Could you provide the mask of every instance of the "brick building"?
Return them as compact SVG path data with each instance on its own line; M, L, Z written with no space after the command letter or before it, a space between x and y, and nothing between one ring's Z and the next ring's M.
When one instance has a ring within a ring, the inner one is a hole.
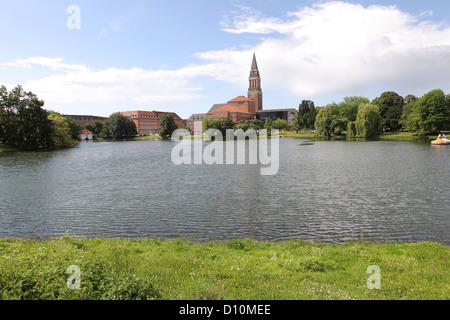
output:
M263 110L263 101L261 85L261 78L256 59L256 55L254 54L250 73L249 82L248 99L250 99L254 101L256 106L256 108L255 112Z
M79 123L81 127L83 127L87 124L93 124L95 120L96 121L103 123L109 118L105 117L101 117L89 115L64 115L71 118L75 121Z
M288 121L289 124L292 124L294 117L298 114L298 110L293 108L264 110L263 107L263 95L261 87L261 78L255 54L254 53L249 78L249 87L247 97L241 96L229 101L225 104L216 104L205 114L198 114L192 115L188 121L188 125L192 130L195 125L200 128L201 121L205 118L213 117L223 119L230 117L232 121L237 122L244 120L252 120L257 119L265 122L266 118L271 118L273 120L282 119Z
M230 117L233 122L238 122L242 120L254 120L256 113L256 106L255 101L247 98L243 96L240 96L230 101L223 106L216 109L206 115L206 117L210 117L224 119Z
M180 130L183 128L183 119L179 117L176 113L167 112L149 111L129 111L125 112L120 112L121 114L130 118L135 124L139 135L157 135L161 131L160 122L160 116L164 114L172 114L176 124Z
M260 72L259 72L255 54L254 53L249 78L249 87L247 97L243 96L238 97L229 101L225 104L215 104L206 115L206 117L211 117L223 119L230 117L233 122L238 122L242 120L252 120L256 119L256 112L263 110L263 104Z

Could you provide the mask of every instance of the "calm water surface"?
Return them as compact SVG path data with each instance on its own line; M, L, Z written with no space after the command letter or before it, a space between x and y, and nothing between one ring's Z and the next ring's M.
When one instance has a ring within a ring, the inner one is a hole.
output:
M224 240L236 237L270 241L297 238L309 241L341 243L351 240L359 240L362 233L366 241L414 242L428 240L450 244L449 222L450 206L450 176L449 171L450 147L433 147L428 143L397 141L351 142L343 141L315 141L310 143L297 139L280 139L280 169L276 176L261 176L259 165L174 165L171 160L171 151L175 142L154 141L120 142L84 142L77 148L47 153L0 154L0 237L60 236L66 233L87 237L184 238L195 241Z

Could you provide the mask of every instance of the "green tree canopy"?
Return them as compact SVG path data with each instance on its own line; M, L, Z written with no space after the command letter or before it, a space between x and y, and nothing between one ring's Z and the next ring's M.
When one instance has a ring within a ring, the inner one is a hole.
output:
M5 86L0 86L0 141L6 145L14 147L23 150L30 150L49 149L53 148L53 127L52 122L48 117L48 112L43 109L44 101L38 99L36 95L31 92L25 92L20 85L8 92Z
M113 113L105 123L103 127L102 134L105 137L109 139L126 139L134 137L138 134L136 126L134 122L129 118L125 116L118 112L117 113Z
M178 127L176 124L172 114L166 113L168 114L162 114L160 117L160 124L161 130L159 134L160 135L162 139L167 140L165 139L170 139L174 131L178 129Z
M76 139L73 138L71 129L70 127L68 118L63 116L58 113L51 113L47 118L52 121L53 126L54 130L52 135L54 147L59 148L76 146L78 143L78 136L76 136Z
M450 129L450 98L444 94L443 90L437 89L429 92L422 97L404 107L402 118L402 123L405 127L405 129L412 132L416 132L421 136L432 134L436 134L442 131Z
M356 121L357 116L358 112L359 106L370 103L369 99L365 97L357 96L351 96L349 97L345 97L343 102L339 103L338 108L339 106L339 115L343 120L344 125L350 121Z
M264 122L260 121L262 120L254 119L256 120L251 121L250 128L251 128L257 131L263 129L264 127Z
M70 135L73 140L78 140L80 134L82 130L82 129L79 123L72 119L71 117L65 116L69 129Z
M317 136L328 137L333 136L335 133L334 129L336 123L333 121L336 116L335 108L331 106L327 106L320 109L317 115L315 123L316 134Z
M234 125L234 129L236 130L241 129L245 132L249 130L251 127L251 123L253 123L249 120L244 120L240 121Z
M103 123L97 120L94 120L94 122L85 125L84 128L90 131L94 134L98 136L100 136L101 133L103 129Z
M234 129L237 124L232 121L230 117L228 117L224 119L210 117L208 118L204 118L203 121L203 131L205 132L210 129L216 129L221 131L224 141L226 138L226 131L230 129ZM245 126L246 124L247 123L241 122L240 121L240 126Z
M382 130L382 118L380 114L378 106L371 104L365 104L360 106L355 124L356 132L356 137L361 138L369 138L380 134Z
M383 120L383 127L388 130L395 131L400 130L402 126L401 121L402 114L405 102L404 98L396 93L391 91L385 92L378 98L374 99L373 104L379 106L380 114Z
M298 115L294 117L293 122L293 126L295 130L296 131L298 131L302 128L306 129L310 129L314 127L315 120L317 115L317 111L315 107L314 102L309 100L303 100L301 104L299 106L299 111Z
M282 119L278 119L273 122L273 127L274 129L283 130L288 130L290 126L289 127L289 123L286 120Z

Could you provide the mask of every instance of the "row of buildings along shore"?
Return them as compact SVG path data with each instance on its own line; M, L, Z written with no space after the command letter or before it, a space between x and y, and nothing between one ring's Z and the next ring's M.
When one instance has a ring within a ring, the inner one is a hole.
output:
M194 134L201 134L203 119L212 117L213 118L226 119L228 116L232 121L236 123L243 120L253 120L257 119L264 122L268 117L273 120L282 119L287 121L292 125L293 118L298 114L298 110L294 108L263 110L263 95L261 87L261 78L256 59L256 55L254 53L249 78L249 87L247 96L239 96L225 103L214 104L207 113L194 114L188 119L184 120L175 113L171 112L147 111L128 111L120 113L130 118L136 124L137 130L139 135L157 135L161 131L159 118L163 114L172 114L176 124L180 129L185 126L189 127ZM83 115L68 115L83 126L96 121L104 122L109 118Z

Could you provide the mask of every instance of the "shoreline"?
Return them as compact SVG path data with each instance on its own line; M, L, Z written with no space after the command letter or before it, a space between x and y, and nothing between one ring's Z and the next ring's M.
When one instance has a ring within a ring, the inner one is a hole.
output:
M373 139L363 139L366 140L372 140L379 141L383 140L404 141L414 141L429 142L437 138L434 136L427 136L421 137L417 136L412 133L403 132L405 133L385 133ZM341 140L346 140L345 136L327 137L318 137L313 133L304 133L284 132L280 132L280 138L308 139L314 139L321 140L325 139L336 140L343 141ZM134 138L124 140L126 141L160 141L163 139L159 136L142 136ZM0 154L15 153L26 152L24 151L0 144ZM116 141L116 140L111 140L98 139L92 141ZM200 137L192 135L191 138ZM354 138L349 140L355 140ZM123 140L117 140L118 142ZM78 143L75 147L79 145Z

